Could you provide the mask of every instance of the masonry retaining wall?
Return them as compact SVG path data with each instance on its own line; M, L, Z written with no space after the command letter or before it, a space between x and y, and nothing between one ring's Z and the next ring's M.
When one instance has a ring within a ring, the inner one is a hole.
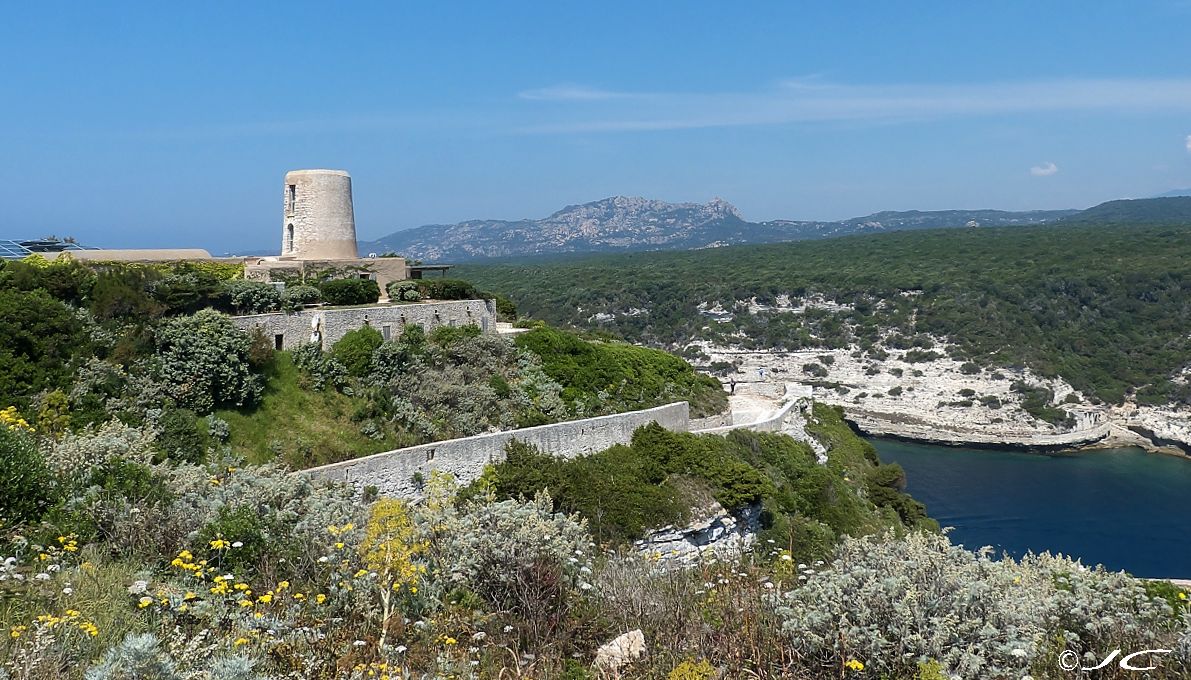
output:
M460 484L467 484L478 478L486 465L504 458L506 445L514 439L533 446L544 452L563 458L570 458L601 451L614 445L630 443L634 430L653 422L678 433L689 430L689 409L686 401L650 409L443 441L401 449L310 469L302 472L316 477L347 481L359 488L374 485L382 495L413 498L421 493L413 477L419 473L425 479L435 470L451 473Z
M419 324L428 332L441 325L457 326L474 325L489 333L496 332L496 315L495 302L488 300L462 300L409 304L380 305L344 308L311 308L292 313L273 313L233 317L232 322L239 328L246 331L258 326L281 349L293 349L312 340L316 316L319 320L320 339L325 350L349 332L370 324L388 339L398 339L406 325Z

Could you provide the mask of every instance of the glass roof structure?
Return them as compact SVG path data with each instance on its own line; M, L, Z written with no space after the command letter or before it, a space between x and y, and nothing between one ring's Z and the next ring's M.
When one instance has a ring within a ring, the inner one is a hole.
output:
M55 239L42 239L12 240L0 239L0 259L20 259L36 253L53 253L65 251L95 250L72 242L62 241Z

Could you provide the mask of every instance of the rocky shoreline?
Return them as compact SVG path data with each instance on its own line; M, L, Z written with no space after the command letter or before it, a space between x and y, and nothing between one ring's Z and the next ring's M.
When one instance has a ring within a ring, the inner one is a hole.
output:
M1138 446L1150 452L1191 457L1191 409L1131 404L1114 405L1094 404L1060 378L1045 379L1024 368L980 367L950 359L944 352L926 362L904 350L889 350L885 358L875 359L851 349L791 351L755 351L705 345L700 349L721 366L727 363L734 368L722 379L750 391L763 391L774 383L797 383L810 388L816 401L842 407L851 426L866 435L956 447L1012 449L1044 453ZM1045 406L1069 417L1057 424L1040 420L1026 411L1025 402L1031 393L1048 395Z

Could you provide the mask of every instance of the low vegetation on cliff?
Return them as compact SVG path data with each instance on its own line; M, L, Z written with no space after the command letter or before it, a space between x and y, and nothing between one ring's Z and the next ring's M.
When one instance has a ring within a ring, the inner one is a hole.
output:
M904 494L905 476L898 465L881 465L873 447L850 431L838 410L820 406L816 407L811 428L832 447L827 465L819 465L811 447L786 435L736 430L724 436L675 433L655 425L638 429L629 445L616 446L592 455L565 461L514 443L505 460L490 467L473 488L492 492L499 498L532 498L538 491L548 491L560 509L583 516L597 541L620 543L640 538L646 530L668 525L682 525L713 501L732 513L756 509L758 538L767 545L781 547L802 562L828 557L840 537L916 529L938 529L921 504Z
M463 267L464 274L479 284L503 290L527 314L553 323L600 329L632 340L678 349L697 339L752 348L790 349L855 346L878 357L886 346L913 346L928 354L934 338L946 338L957 357L984 366L1027 366L1045 377L1060 375L1085 394L1115 403L1134 391L1142 402L1191 401L1190 384L1171 380L1191 356L1191 340L1186 332L1191 320L1191 229L1184 225L1163 226L1080 225L907 232L843 238L827 241L711 249L678 253L647 253Z
M707 556L685 568L667 567L656 555L602 545L585 516L564 511L593 497L561 483L557 500L542 492L503 500L490 492L460 494L448 477L430 476L420 505L369 497L350 487L291 474L278 464L258 466L227 458L197 463L160 457L153 430L112 421L96 431L54 438L8 410L0 413L0 455L6 463L0 489L0 677L15 680L160 678L164 679L488 677L560 678L824 678L1055 677L1060 654L1074 653L1084 666L1094 666L1110 649L1164 649L1150 678L1179 678L1191 671L1187 594L1169 584L1147 583L1050 555L998 560L953 546L939 533L907 529L884 534L875 518L897 518L893 505L867 506L863 521L822 542L822 558L811 561L770 537L742 555ZM720 439L670 435L650 428L617 454L622 461L638 451L670 476L704 479L706 491L730 506L754 498L797 506L797 514L843 528L856 506L897 473L877 467L828 412L820 410L820 434L833 461L815 476L805 450L777 434ZM634 629L641 631L645 654L597 652L601 644ZM790 476L771 479L758 472L777 468ZM795 550L812 543L795 530ZM875 478L854 477L857 464Z

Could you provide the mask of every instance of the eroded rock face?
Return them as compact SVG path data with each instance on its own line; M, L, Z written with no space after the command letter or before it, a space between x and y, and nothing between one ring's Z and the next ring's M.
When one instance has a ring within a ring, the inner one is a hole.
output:
M634 544L635 549L643 556L661 561L682 564L696 562L704 555L711 554L723 558L734 558L755 545L761 511L760 503L754 503L734 513L729 513L719 503L712 501L711 505L695 510L696 518L684 527L666 526L649 532Z
M593 666L600 671L613 677L619 677L620 672L623 668L644 655L646 650L645 638L641 630L637 629L623 634L597 649Z
M1044 447L1080 446L1101 440L1109 434L1107 409L1091 405L1063 379L1045 379L1026 369L976 367L947 357L945 344L938 340L933 359L924 360L909 350L890 349L881 360L852 349L821 349L798 351L754 351L712 346L703 349L713 360L736 363L738 392L758 383L795 382L812 387L815 401L844 407L849 420L866 432L948 444L1001 444ZM1072 423L1060 426L1035 419L1022 408L1023 394L1013 388L1016 383L1050 391L1052 405L1070 412Z

